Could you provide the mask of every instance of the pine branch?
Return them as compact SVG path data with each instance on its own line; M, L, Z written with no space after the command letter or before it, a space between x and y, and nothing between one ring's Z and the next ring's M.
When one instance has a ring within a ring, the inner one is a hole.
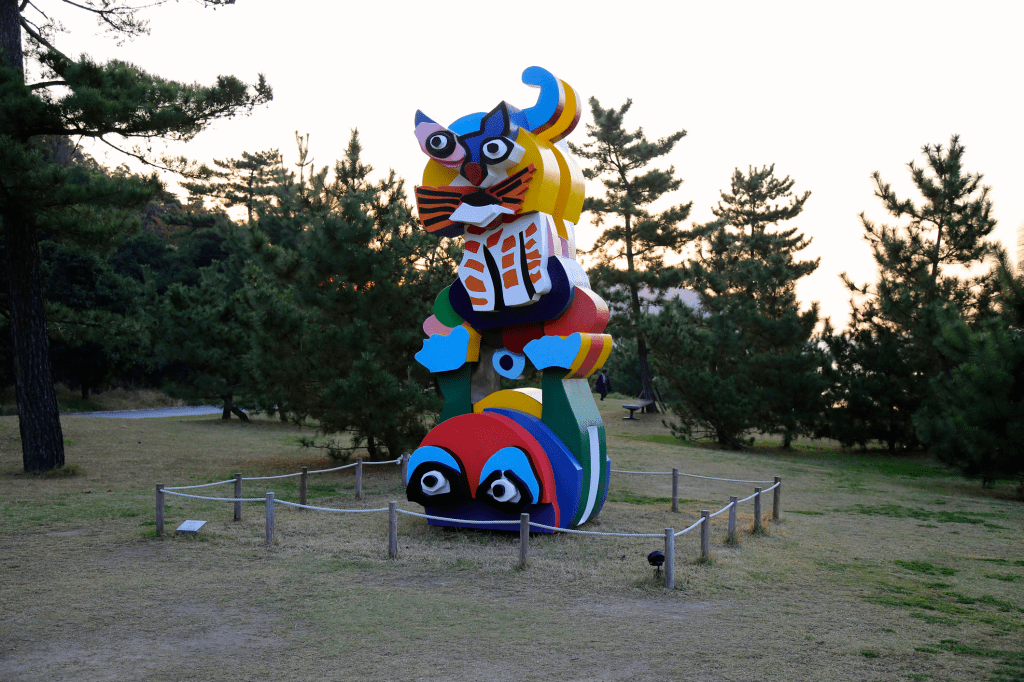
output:
M27 86L31 90L41 89L43 88L55 86L68 86L69 84L65 81L47 81L37 83Z
M23 16L19 16L19 22L23 29L31 36L33 40L49 49L51 51L66 59L66 56L45 39L41 34L32 28L32 23Z

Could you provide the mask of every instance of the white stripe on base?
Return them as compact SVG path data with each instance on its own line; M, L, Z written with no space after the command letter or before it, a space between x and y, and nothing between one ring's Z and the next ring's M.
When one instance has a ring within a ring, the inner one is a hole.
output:
M595 505L599 487L599 482L601 473L600 460L600 446L598 436L598 428L595 426L590 426L587 431L590 444L590 482L586 509L579 523L581 525L588 520L591 513Z

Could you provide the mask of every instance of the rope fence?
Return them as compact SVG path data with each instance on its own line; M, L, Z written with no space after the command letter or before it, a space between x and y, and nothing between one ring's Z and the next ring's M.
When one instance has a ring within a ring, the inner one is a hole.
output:
M762 511L762 495L773 491L772 519L778 522L781 512L781 477L775 476L773 481L754 481L719 478L682 473L676 468L668 472L649 472L610 470L614 473L633 475L672 475L672 512L678 512L678 476L686 476L708 480L747 483L773 483L767 488L755 487L753 494L741 499L730 495L729 503L717 511L700 510L701 518L678 533L672 528L666 528L663 533L639 533L607 532L560 528L531 521L529 513L523 513L519 520L500 520L478 521L441 517L400 509L395 501L390 501L388 507L368 509L344 509L307 505L307 475L327 473L355 467L355 499L360 501L362 493L362 468L367 465L400 465L403 485L407 484L409 453L394 460L382 462L365 462L360 458L354 463L334 468L310 471L304 466L300 472L272 476L244 477L238 472L233 479L197 485L166 487L162 484L156 484L156 535L163 536L165 495L216 502L234 502L234 521L241 520L241 503L246 502L264 502L266 519L265 544L270 545L274 542L275 522L274 507L279 504L304 510L340 513L389 513L389 559L397 559L397 514L430 520L468 525L518 525L520 530L520 550L519 567L525 569L528 562L530 529L597 537L624 537L643 538L664 537L665 545L664 560L665 587L674 588L675 538L700 527L700 560L707 561L710 555L710 519L728 511L728 535L731 541L736 538L736 517L738 505L754 500L754 533L763 532ZM275 480L299 476L299 503L274 498L274 492L267 492L264 497L242 498L242 481ZM196 495L179 491L222 485L234 482L234 497L216 497Z

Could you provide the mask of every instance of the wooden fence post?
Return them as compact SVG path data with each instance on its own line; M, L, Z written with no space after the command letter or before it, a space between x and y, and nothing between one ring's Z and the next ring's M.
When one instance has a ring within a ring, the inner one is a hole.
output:
M397 501L391 501L388 506L389 512L389 537L388 541L389 553L389 559L396 559L398 552L397 529L398 514L397 513Z
M355 472L355 500L361 500L362 485L363 462L362 458L357 458Z
M163 491L164 487L164 484L156 484L155 516L156 528L156 536L162 536L164 531L164 504L165 496Z
M663 566L665 574L665 587L669 589L674 589L674 528L665 528L665 537L664 562Z
M678 513L679 509L678 504L678 494L679 472L679 468L672 468L672 512Z
M234 476L235 480L234 485L234 499L239 500L242 496L242 473L235 473ZM233 521L241 521L241 513L242 505L241 501L235 501L234 504Z
M308 471L308 467L304 466L301 469L301 473L299 487L299 503L303 505L307 504Z
M274 508L274 492L266 492L266 536L265 545L272 545L274 540L275 523Z
M519 569L525 570L528 562L530 523L530 515L527 513L522 513L520 519L520 546Z
M775 475L774 479L775 487L773 493L773 510L772 515L773 521L779 521L781 512L781 478Z
M731 505L729 510L728 525L728 534L730 541L734 541L736 538L736 524L738 496L730 496L730 503Z
M754 508L754 512L755 516L754 521L754 531L758 532L762 530L762 522L761 518L762 514L761 497L761 487L755 487Z
M408 466L410 457L410 453L403 453L401 457L401 476L402 484L406 486L408 485Z
M706 510L702 510L701 515L703 522L701 526L701 537L700 541L701 549L701 557L702 561L708 560L710 553L710 511Z

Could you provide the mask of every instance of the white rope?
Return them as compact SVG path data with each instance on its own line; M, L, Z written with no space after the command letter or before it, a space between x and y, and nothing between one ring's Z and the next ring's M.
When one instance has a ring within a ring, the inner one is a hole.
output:
M332 472L341 470L349 468L356 466L356 463L352 463L352 464L340 466L338 467L320 470L308 471L307 474L315 474Z
M688 532L693 529L700 525L704 521L703 517L697 521L689 527L685 529L674 534L674 537L677 537Z
M709 480L732 482L751 483L761 483L765 484L773 482L771 481L741 480L711 477L680 473L680 476L685 476Z
M737 504L739 504L747 501L752 499L757 496L760 492L755 492L755 493L747 497L737 501Z
M316 474L333 472L354 467L360 463L352 463L350 464L328 469L307 471L306 474ZM241 480L267 480L291 477L296 476L301 476L303 472L275 476L253 477L246 477ZM377 462L362 462L363 466L374 465L378 465L395 464L401 461L401 458L389 461Z
M243 477L242 480L245 481L266 480L279 479L297 476L301 476L301 471L296 473L286 474L273 476L255 477Z
M236 479L229 479L227 480L204 484L188 486L184 486L166 487L162 489L166 491L175 490L191 489L207 487L225 484L233 482Z
M710 514L709 518L713 518L722 513L726 511L731 507L733 506L733 502L731 502L718 511L712 514Z
M388 507L373 509L342 509L321 507L305 505L300 504L274 498L274 502L278 504L305 509L330 512L359 513L381 512L388 511Z
M563 533L599 536L630 537L664 537L664 534L644 534L622 533L607 532L587 531L573 529L554 527L534 522L530 522L530 526L554 531Z
M776 483L770 487L761 491L763 493L762 494L770 491L781 485L781 481L777 483Z
M265 501L265 497L255 498L222 498L199 496L172 491L165 488L161 491L167 494L196 499L215 501L242 502L261 501Z
M636 534L584 531L550 526L531 521L530 526L554 531L587 535L629 537L663 537L663 534ZM450 522L478 525L491 524L519 524L520 520L504 520L482 521L447 518L421 514L397 508L396 512L420 518Z
M406 514L412 516L422 518L442 521L476 525L491 524L519 524L520 520L511 520L505 521L501 520L487 521L481 521L457 519L427 515L401 509L395 509L399 513Z

